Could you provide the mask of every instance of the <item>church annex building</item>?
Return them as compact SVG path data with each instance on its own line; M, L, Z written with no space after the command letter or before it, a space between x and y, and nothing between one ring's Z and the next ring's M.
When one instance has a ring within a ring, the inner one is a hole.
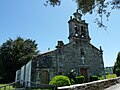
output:
M69 38L69 43L65 44L64 43L63 41L58 41L58 43L55 50L51 51L41 54L37 55L34 59L30 61L20 69L21 70L16 71L16 80L22 79L21 84L23 84L23 81L27 83L24 84L30 86L30 83L28 85L27 82L33 82L40 84L48 84L52 77L59 74L66 75L72 70L74 69L76 73L77 77L78 75L82 75L84 76L86 81L89 81L90 77L91 76L95 75L99 75L103 74L104 69L103 54L101 47L99 49L97 48L93 45L90 42L91 39L89 35L88 24L88 23L84 22L86 21L81 19L82 15L77 11L73 14L73 18L72 16L70 16L70 20L68 21L69 27L69 33L68 40Z

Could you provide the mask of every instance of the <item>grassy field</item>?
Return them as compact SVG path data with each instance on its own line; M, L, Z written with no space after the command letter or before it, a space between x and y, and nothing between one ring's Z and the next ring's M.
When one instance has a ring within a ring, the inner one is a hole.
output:
M14 90L13 86L8 86L7 85L6 90ZM0 86L3 86L7 84L5 84L0 84ZM5 88L1 88L0 90L5 90Z
M117 77L116 74L108 74L110 75L106 75L106 77L107 79L112 78L116 78Z
M106 79L115 78L117 77L116 74L108 74L110 75L106 75ZM105 79L104 78L104 76L98 78L101 80Z
M14 86L9 86L11 87L7 86L6 89L6 90L10 90L14 90L16 89L12 87ZM33 90L52 90L50 89L30 89ZM7 84L5 84L0 84L0 86L3 86ZM4 88L1 88L0 90L5 90Z

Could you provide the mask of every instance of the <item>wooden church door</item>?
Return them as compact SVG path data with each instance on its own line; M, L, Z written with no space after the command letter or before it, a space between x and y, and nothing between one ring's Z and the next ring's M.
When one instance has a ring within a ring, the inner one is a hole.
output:
M49 72L47 70L43 70L41 73L40 77L41 83L42 84L49 84Z
M81 68L80 70L81 76L82 74L85 78L85 82L89 81L88 80L88 75L87 68Z

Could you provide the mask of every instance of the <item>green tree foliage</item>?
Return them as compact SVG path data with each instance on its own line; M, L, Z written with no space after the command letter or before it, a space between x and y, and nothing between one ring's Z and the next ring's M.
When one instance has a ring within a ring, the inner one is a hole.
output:
M74 1L76 4L77 2L78 9L84 14L88 13L88 12L92 14L92 11L96 9L96 11L98 14L102 14L101 13L106 11L108 9L105 9L109 6L111 6L111 9L120 9L120 0L71 0ZM48 5L49 4L53 6L58 5L60 5L62 0L46 0L45 6L46 5Z
M53 77L49 84L52 85L60 86L64 86L71 85L69 78L67 76L59 75L54 77Z
M27 62L33 58L33 56L37 54L38 53L37 48L37 43L36 45L35 41L33 41L30 39L28 39L24 40L23 38L19 37L15 40L10 39L8 40L0 46L0 81L3 82L13 82L15 78L15 74L16 70L20 69L21 67L22 66L27 63Z
M99 17L95 19L95 24L96 22L99 27L103 27L105 28L107 27L103 24L102 19L103 21L103 16L107 16L106 17L108 21L108 17L110 16L111 12L111 10L116 9L118 9L119 11L120 7L120 0L71 0L74 1L76 3L78 8L82 14L90 13L91 15L93 13L98 14ZM47 6L49 4L53 6L55 6L60 5L62 0L46 0L46 3L43 5Z
M113 72L118 76L120 76L120 51L117 56L117 57L114 67Z

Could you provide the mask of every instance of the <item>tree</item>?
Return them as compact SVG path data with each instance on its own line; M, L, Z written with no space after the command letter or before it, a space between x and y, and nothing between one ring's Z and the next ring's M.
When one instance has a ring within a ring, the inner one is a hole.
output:
M102 20L103 22L103 16L107 16L106 17L108 21L108 17L110 16L111 12L111 10L116 9L118 9L119 11L120 7L120 0L71 0L74 1L76 3L78 8L82 14L84 14L88 13L93 14L93 12L97 14L98 14L98 18L95 19L95 24L96 22L99 27L103 27L105 28L107 27L103 24ZM45 4L43 5L47 6L49 4L53 6L55 6L60 5L62 0L47 0Z
M117 76L120 76L120 51L117 56L117 58L114 66L113 71Z
M33 41L30 39L28 39L24 40L23 38L19 37L15 40L10 39L8 40L0 46L0 75L1 79L0 77L1 80L0 81L7 82L13 82L15 78L15 74L16 70L20 69L21 67L22 66L27 63L27 62L33 58L33 56L37 54L38 53L37 48L37 43L36 45L35 41Z

